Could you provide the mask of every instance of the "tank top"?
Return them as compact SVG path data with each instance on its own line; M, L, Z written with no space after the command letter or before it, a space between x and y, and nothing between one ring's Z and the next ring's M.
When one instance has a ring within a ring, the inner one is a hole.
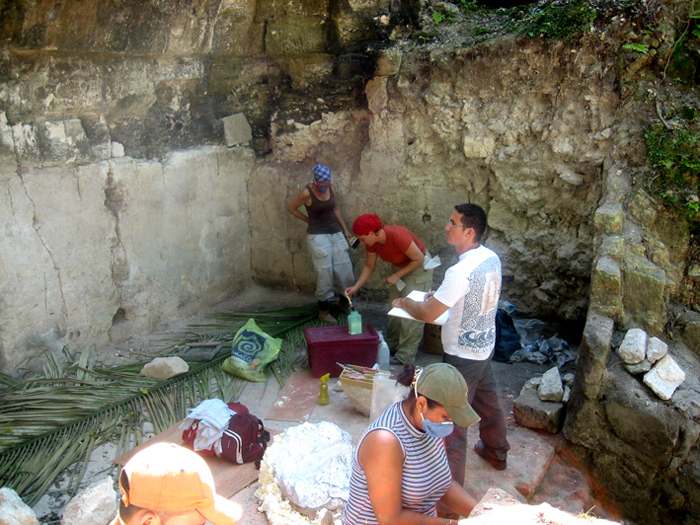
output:
M310 185L307 185L312 201L311 206L305 206L307 214L309 220L307 230L307 234L333 234L343 231L338 223L334 211L336 201L332 187L329 186L330 198L326 201L319 200L314 193Z
M382 429L390 431L398 438L404 453L402 491L402 505L404 509L431 516L437 516L436 504L444 495L450 486L452 479L448 463L443 440L431 437L415 428L408 419L402 407L401 402L397 402L386 410L379 418L372 423L361 437L354 455L350 485L350 493L349 500L342 516L342 525L378 525L369 497L365 473L359 463L357 456L361 444L367 434L373 430Z

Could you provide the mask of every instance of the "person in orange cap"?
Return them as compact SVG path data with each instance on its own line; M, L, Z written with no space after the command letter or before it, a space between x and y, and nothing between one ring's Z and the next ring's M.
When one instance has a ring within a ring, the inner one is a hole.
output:
M234 525L241 519L242 511L241 507L216 493L212 474L204 459L192 451L177 445L168 443L157 443L142 450L132 457L123 468L119 479L120 497L119 511L117 517L109 525L203 525L208 521L214 525Z

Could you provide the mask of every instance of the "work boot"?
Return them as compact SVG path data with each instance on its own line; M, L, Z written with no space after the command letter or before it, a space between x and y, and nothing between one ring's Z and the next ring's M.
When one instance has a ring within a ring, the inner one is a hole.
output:
M330 311L319 311L319 319L323 322L329 325L337 325L337 321L336 320L329 312Z
M475 444L474 449L477 454L478 455L485 460L495 469L501 471L507 469L507 459L500 460L489 456L485 446L481 440Z

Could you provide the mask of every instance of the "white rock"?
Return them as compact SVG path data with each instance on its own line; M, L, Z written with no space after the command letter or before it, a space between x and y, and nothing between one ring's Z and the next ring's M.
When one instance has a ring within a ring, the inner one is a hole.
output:
M117 510L117 496L112 478L108 477L92 484L76 495L67 505L64 510L61 525L84 525L107 524L116 516Z
M542 377L534 377L527 380L522 387L520 393L522 393L527 390L538 390L538 389L542 382Z
M618 350L619 355L626 364L634 364L642 362L645 358L646 352L647 335L645 331L637 328L633 328L628 331L623 340Z
M657 337L653 337L649 339L647 345L646 354L646 358L651 364L655 363L665 356L668 352L668 345Z
M538 389L538 395L541 401L548 401L561 402L564 395L564 390L561 378L557 367L554 367L543 374L541 383Z
M652 370L645 374L643 381L650 388L662 399L667 400L671 398L676 389L685 379L685 374L672 357L668 354L655 364Z
M251 141L253 137L252 133L252 129L247 119L243 113L238 113L223 118L226 145L230 147Z
M124 157L125 154L123 145L120 143L116 142L112 142L111 145L111 156L114 158Z
M564 392L562 400L562 403L568 403L570 399L571 389L569 386L564 386Z
M566 373L562 378L563 384L566 386L572 387L575 379L575 375L572 373Z
M8 487L4 487L0 489L0 525L38 525L39 523L32 508L25 504L16 492L12 489Z
M171 357L162 357L156 358L152 361L144 366L140 373L140 375L157 379L164 380L186 372L189 370L189 366L184 360L176 356Z

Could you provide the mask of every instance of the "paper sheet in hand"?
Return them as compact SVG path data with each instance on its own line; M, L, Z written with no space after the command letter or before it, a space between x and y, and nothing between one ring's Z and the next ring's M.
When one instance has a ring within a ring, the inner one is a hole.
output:
M417 320L402 308L394 307L388 313L388 315L413 320ZM425 300L426 292L414 290L407 297L417 302L421 302ZM448 314L449 310L447 310L430 324L440 325L444 325L448 318Z

